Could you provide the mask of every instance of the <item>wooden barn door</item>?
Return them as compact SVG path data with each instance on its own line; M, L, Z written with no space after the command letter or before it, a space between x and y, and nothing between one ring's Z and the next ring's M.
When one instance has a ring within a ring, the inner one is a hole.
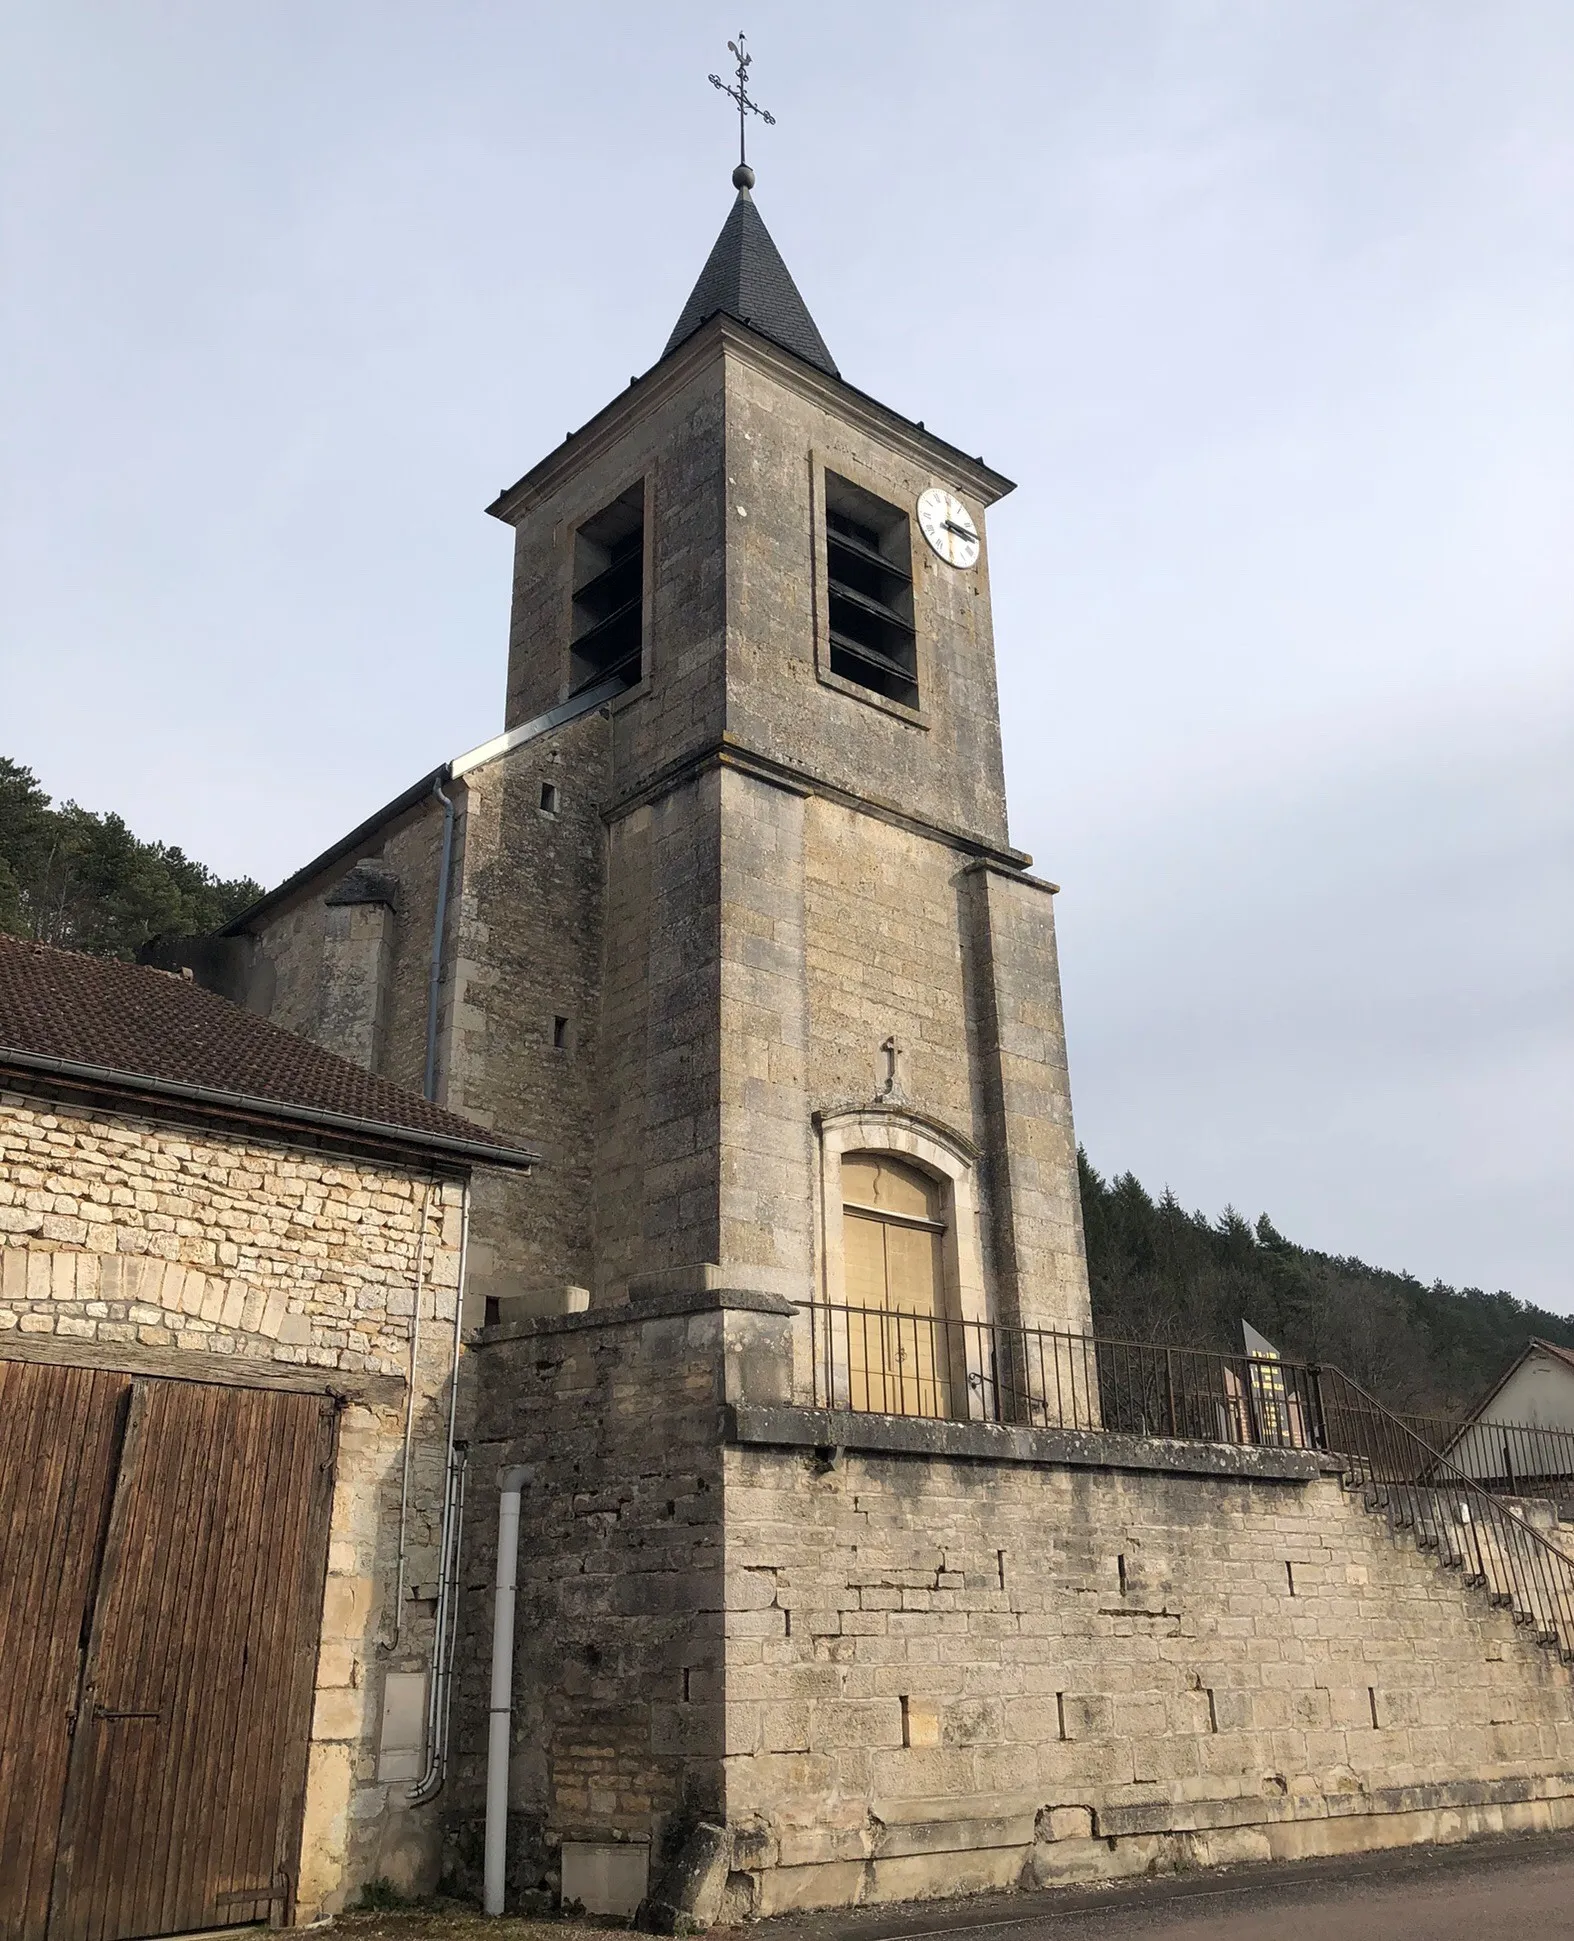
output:
M92 1604L132 1385L124 1375L0 1361L0 1936L6 1941L30 1941L45 1934L80 1674L84 1624Z
M72 1656L67 1750L52 1828L46 1802L35 1811L29 1897L0 1928L16 1941L118 1941L286 1917L303 1793L332 1483L334 1405L323 1397L185 1383L121 1380L106 1438L120 1444L95 1549L73 1609L68 1595L27 1613L30 1639L51 1625L54 1643L30 1647L50 1661ZM69 1551L48 1523L49 1504L32 1494L30 1515L38 1542ZM55 1418L34 1447L34 1459L75 1431ZM76 1371L26 1368L46 1388ZM52 1746L59 1723L34 1720L34 1734ZM47 1919L40 1920L42 1862L47 1858Z

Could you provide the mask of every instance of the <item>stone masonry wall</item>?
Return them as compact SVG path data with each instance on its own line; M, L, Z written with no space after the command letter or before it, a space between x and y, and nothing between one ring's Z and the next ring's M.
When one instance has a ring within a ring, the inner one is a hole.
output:
M1471 1831L1574 1822L1574 1717L1568 1672L1479 1592L1369 1514L1329 1475L1293 1482L830 1450L742 1447L728 1451L725 1488L728 1577L756 1587L748 1608L728 1607L728 1806L750 1881L735 1903L757 1913L1460 1836Z
M505 726L513 727L559 704L569 693L571 612L575 531L640 480L645 484L647 590L643 682L615 704L615 770L621 790L637 786L671 761L715 742L724 728L725 487L723 445L723 364L718 348L702 360L684 359L625 395L631 408L618 422L568 442L542 464L509 515L516 537Z
M999 1319L1085 1332L1089 1310L1051 895L1042 883L970 859L945 844L815 796L806 812L804 951L808 1001L806 1113L863 1104L880 1092L886 1070L881 1045L893 1037L899 1049L895 1103L938 1123L975 1146L982 1156L979 1186L984 1267Z
M941 455L911 451L779 359L734 339L728 342L726 364L727 734L735 741L857 794L882 799L928 821L1003 847L1007 830L986 547L970 572L940 563L921 537L913 509L921 490L940 482L969 499L982 535L985 510L962 478L935 470ZM853 685L823 678L824 612L821 474L828 468L908 515L922 724L880 707Z
M717 1310L643 1315L624 1309L488 1331L478 1352L478 1397L468 1513L452 1782L449 1789L450 1862L462 1879L479 1877L499 1470L523 1463L510 1794L509 1896L556 1886L558 1845L565 1838L653 1843L658 1862L696 1820L723 1811L722 1458L719 1428L727 1315Z
M491 1132L539 1146L553 1188L547 1196L523 1176L486 1171L476 1178L466 1324L480 1325L488 1297L518 1301L530 1312L561 1312L566 1285L590 1285L594 1272L591 1141L595 1116L606 838L599 812L606 790L609 721L599 711L540 736L451 784L455 829L440 981L435 1070L437 1101ZM267 919L258 936L274 975L271 1021L349 1056L352 1033L377 1050L370 1067L413 1090L423 1090L432 933L441 860L442 808L434 797L363 843L356 854L385 864L398 878L398 911L325 908L324 898L346 874L353 858L339 857ZM377 927L386 962L380 986L338 975L333 934L335 920ZM367 1002L381 988L377 1017L346 1018L352 1001ZM554 812L541 809L541 786L548 781L558 790ZM564 1043L555 1042L555 1019L565 1019Z
M980 861L965 871L966 939L975 1080L980 1098L984 1149L992 1158L989 1199L997 1261L997 1315L1025 1326L1087 1334L1092 1326L1052 897L1048 884Z
M952 848L818 797L808 804L806 844L806 965L809 1005L808 1088L814 1109L865 1102L880 1092L886 1068L881 1043L894 1034L900 1047L898 1078L906 1102L980 1144L985 1130L975 1090L968 996L964 967L960 881L968 859Z
M483 1348L451 1833L461 1867L478 1854L497 1468L525 1463L511 1772L510 1894L552 1889L562 1840L650 1842L652 1898L663 1899L663 1868L701 1818L726 1822L731 1870L704 1918L726 1918L1574 1823L1574 1708L1569 1674L1505 1611L1362 1508L1313 1454L827 1414L792 1405L791 1310L763 1295L636 1299L631 1308L490 1332Z
M443 1104L493 1132L525 1139L543 1155L539 1179L492 1173L476 1181L469 1282L476 1321L486 1296L518 1302L531 1313L561 1313L565 1288L594 1283L593 1153L600 1055L606 834L601 818L611 726L600 711L543 734L469 772L453 792L463 808L463 868L455 872L440 1065ZM541 808L542 785L556 789L555 810Z
M805 800L803 793L724 768L720 775L720 970L717 1015L719 1097L718 1260L728 1285L761 1287L802 1300L813 1291L812 1137L806 1087L806 1063L810 1053Z
M256 933L271 974L258 981L272 995L264 1010L274 1024L349 1056L355 1039L375 1050L369 1068L419 1094L423 1090L430 960L443 827L442 805L430 798L334 861L265 916ZM363 857L383 862L398 878L397 908L375 913L329 908L324 898ZM357 917L364 924L376 920L384 959L377 980L335 978L339 965L333 932L350 928ZM464 815L457 814L455 830L455 881L463 875ZM375 1016L350 1017L354 1003L376 1006Z
M721 776L714 769L617 819L609 830L606 945L607 997L599 1088L596 1209L598 1259L595 1298L619 1299L640 1276L668 1275L719 1257L721 914Z
M402 1166L0 1093L0 1354L67 1359L82 1353L141 1374L175 1372L200 1380L209 1367L255 1383L313 1373L352 1394L341 1418L299 1894L302 1919L343 1906L363 1882L382 1872L411 1888L436 1884L437 1809L409 1809L402 1784L377 1779L384 1676L391 1671L421 1673L430 1657L464 1187ZM396 1634L392 1597L397 1563L399 1492L419 1260L422 1329L416 1368L407 1606Z

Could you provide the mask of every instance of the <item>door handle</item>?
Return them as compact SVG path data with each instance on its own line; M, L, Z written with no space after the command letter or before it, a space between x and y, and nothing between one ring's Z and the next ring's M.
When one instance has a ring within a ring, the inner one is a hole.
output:
M146 1710L118 1710L95 1706L93 1712L94 1721L155 1720L162 1718L162 1709Z

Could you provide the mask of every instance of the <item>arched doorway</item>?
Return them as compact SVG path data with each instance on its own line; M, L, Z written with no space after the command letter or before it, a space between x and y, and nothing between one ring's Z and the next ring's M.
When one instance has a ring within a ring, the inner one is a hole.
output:
M949 1349L944 1301L946 1232L943 1187L929 1175L885 1152L848 1152L841 1158L844 1282L848 1310L848 1372L852 1408L887 1413L943 1417L950 1414Z

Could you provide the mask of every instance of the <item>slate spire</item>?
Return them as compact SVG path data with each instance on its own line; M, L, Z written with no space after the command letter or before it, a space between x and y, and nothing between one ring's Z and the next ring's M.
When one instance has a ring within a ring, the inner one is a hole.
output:
M832 377L841 376L751 197L754 171L742 163L732 174L738 195L662 355L669 353L719 311L735 318Z

